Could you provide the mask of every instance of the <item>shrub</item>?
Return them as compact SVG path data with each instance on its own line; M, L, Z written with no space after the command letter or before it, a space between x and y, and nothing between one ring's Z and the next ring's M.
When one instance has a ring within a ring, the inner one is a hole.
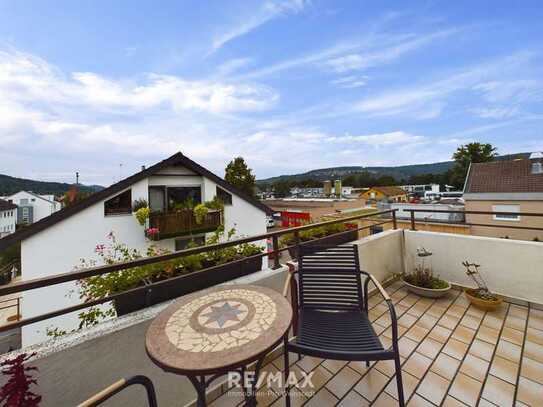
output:
M421 263L416 265L413 271L409 273L404 273L402 276L403 280L412 285L423 288L434 289L441 289L446 288L449 286L447 282L433 275L433 271L431 267L426 265L425 261L426 257L430 257L432 253L423 247L417 249L417 256L421 259Z
M193 211L195 218L196 223L201 225L204 221L207 214L209 210L208 207L203 204L199 204L194 207Z
M151 210L147 207L141 207L135 212L135 216L141 226L144 226L146 222L150 215Z
M148 208L148 201L142 198L138 198L140 199L136 199L133 203L133 212L137 212L139 209L144 208Z
M36 354L35 353L29 354L23 353L12 359L3 361L0 365L2 374L9 377L3 386L0 390L0 402L2 406L11 407L34 407L38 406L42 398L41 396L36 394L30 390L32 385L37 385L37 381L30 372L34 372L39 370L35 367L26 366L23 364Z

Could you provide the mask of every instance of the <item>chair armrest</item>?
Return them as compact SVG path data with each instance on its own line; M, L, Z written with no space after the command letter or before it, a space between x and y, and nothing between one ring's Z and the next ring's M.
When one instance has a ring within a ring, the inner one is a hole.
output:
M297 263L290 261L286 263L288 267L288 274L286 278L283 290L283 297L287 297L291 282L294 277L294 274L298 273L297 272Z
M148 407L157 407L156 393L152 381L147 377L142 375L138 375L128 378L121 379L101 391L85 401L79 404L78 407L94 407L101 404L127 387L138 384L142 385L145 389L147 394Z
M384 289L378 280L372 275L368 273L367 274L367 275L371 280L378 290L383 297L385 301L391 301L391 299L387 292Z

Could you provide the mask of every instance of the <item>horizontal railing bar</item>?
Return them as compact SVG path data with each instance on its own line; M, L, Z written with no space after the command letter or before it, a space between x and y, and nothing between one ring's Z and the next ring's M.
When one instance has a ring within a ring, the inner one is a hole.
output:
M52 276L23 281L17 282L9 286L4 287L0 287L0 296L62 283L80 279L151 264L159 263L172 260L190 255L217 250L238 245L267 239L274 236L279 236L295 232L323 226L371 217L376 215L394 212L396 209L395 209L338 219L290 228L262 234L209 245L186 249L172 253L153 257L146 257L126 262L109 265L101 266L63 273Z
M427 209L402 209L402 211L410 212L445 213L471 214L494 215L507 215L522 216L526 216L543 217L543 213L525 212L506 212L488 211L456 210L449 210Z
M103 298L90 301L32 317L13 322L0 326L0 333L31 324L39 322L69 313L78 311L87 308L109 302L128 294L143 292L160 286L167 283L169 284L175 280L181 281L185 278L192 277L197 273L206 272L222 267L224 264L214 266L210 267L183 275L156 282L151 284L124 291L120 293L113 294ZM371 228L376 224L370 225L337 233L320 238L270 251L247 257L226 263L227 264L233 264L245 262L249 260L271 255L279 255L279 253L307 244L313 244L317 242L331 237ZM378 225L392 222L392 220L388 220L378 223Z
M506 225L495 225L489 224L469 223L465 223L466 225L471 226L485 227L498 228L518 229L522 230L526 230L543 231L543 228L533 227L524 226Z

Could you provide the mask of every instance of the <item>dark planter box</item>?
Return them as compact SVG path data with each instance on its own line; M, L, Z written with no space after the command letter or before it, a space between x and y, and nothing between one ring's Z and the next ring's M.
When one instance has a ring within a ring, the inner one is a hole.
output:
M308 247L315 246L336 246L354 241L358 239L358 232L355 230L347 232L343 232L339 235L331 235L323 238L315 239L315 241L303 242L304 246ZM291 248L288 250L292 259L296 260L297 256L296 252L296 248Z
M234 263L227 263L218 267L208 270L196 271L186 275L162 281L159 285L151 287L134 292L127 293L113 302L118 316L121 316L140 309L185 295L203 289L235 279L262 270L262 257L258 258L253 258Z

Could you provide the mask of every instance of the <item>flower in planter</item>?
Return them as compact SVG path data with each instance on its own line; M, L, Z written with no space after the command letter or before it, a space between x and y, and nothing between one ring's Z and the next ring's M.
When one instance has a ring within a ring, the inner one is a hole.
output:
M416 250L417 257L421 260L414 268L414 270L408 273L407 272L402 274L402 278L405 282L418 287L430 289L441 289L449 287L448 283L438 277L434 276L431 264L426 264L426 258L429 258L433 253L429 250L423 247L418 247Z
M159 234L160 233L159 228L154 227L146 229L145 233L148 238L150 239L154 239L158 238Z

